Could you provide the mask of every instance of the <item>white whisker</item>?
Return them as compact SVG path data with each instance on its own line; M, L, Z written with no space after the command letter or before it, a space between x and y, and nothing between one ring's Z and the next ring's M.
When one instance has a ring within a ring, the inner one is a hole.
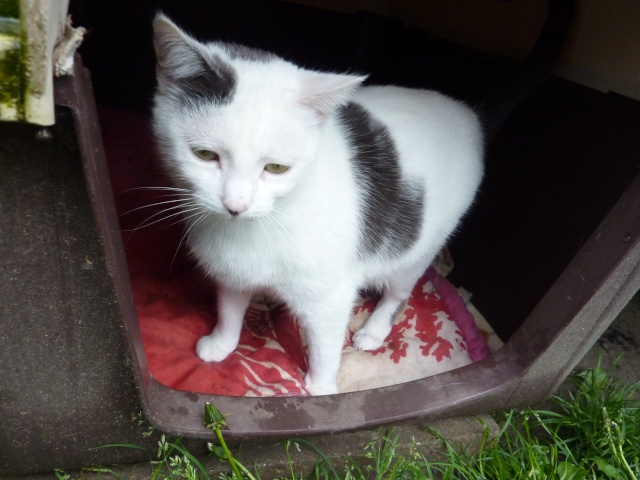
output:
M143 190L162 191L176 191L181 192L192 193L191 190L182 188L163 186L148 186L146 187L135 187L130 189L124 190L119 193L125 193L133 191Z
M178 215L187 213L195 211L202 210L202 206L193 206L195 207L170 215L172 216L166 217L165 216L165 220L167 220L172 217L178 216ZM185 218L181 217L176 220L170 223L163 228L168 228L174 225L184 222ZM186 217L187 218L191 218L191 215Z
M271 223L277 231L278 231L282 238L283 242L287 243L287 239L284 234L286 234L290 241L295 244L296 240L290 232L279 222L275 216L271 215L267 215L266 217Z
M283 234L274 222L271 216L272 215L268 215L263 218L265 218L270 222L274 229L278 232L281 237L283 241L287 241L286 240Z
M127 215L133 212L146 208L150 208L155 206L164 205L172 203L184 202L182 203L185 204L185 202L192 200L189 198L186 198L182 199L176 199L163 201L137 207L127 211L122 214L122 216Z
M262 220L262 218L258 217L256 219L259 223L265 235L265 239L267 244L271 243L270 242L270 238Z
M173 218L182 214L191 212L200 208L202 208L194 203L191 204L174 206L163 210L154 214L146 219L133 229L126 231L134 232L142 228L148 227L163 221ZM154 218L158 216L168 212L176 209L180 209L178 212L171 214L150 222L149 221ZM180 222L181 220L177 222L172 223L166 227L168 227L175 224ZM189 208L182 209L187 206Z
M189 235L193 228L208 215L208 211L200 210L184 219L187 224L191 218L196 217L199 217L190 224L183 233L181 237L171 262L171 270L177 257L179 251L186 239L187 243L188 241Z
M273 208L275 212L284 216L288 218L286 219L293 219L293 217L289 212L282 208L277 206L274 206Z

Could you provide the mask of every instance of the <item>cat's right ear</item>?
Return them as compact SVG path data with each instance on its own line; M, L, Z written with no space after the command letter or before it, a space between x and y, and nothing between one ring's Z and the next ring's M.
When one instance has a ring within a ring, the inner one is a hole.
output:
M153 22L154 38L154 45L157 57L157 75L158 85L161 90L183 92L190 98L198 98L214 102L228 100L235 89L236 77L233 69L220 56L207 51L207 46L189 36L163 14L159 14Z
M154 45L157 58L157 75L160 83L167 80L173 81L198 75L202 69L202 59L194 46L194 41L179 28L179 27L163 14L158 14L153 22L154 40Z

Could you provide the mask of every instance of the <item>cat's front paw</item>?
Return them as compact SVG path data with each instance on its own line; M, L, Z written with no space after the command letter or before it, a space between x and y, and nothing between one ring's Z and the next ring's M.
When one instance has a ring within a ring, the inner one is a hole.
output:
M364 328L362 328L354 334L353 339L353 346L358 350L375 350L379 348L383 345L386 336L382 337L366 332Z
M339 393L336 382L330 383L323 383L314 381L311 375L307 373L305 377L305 387L308 392L313 396L330 395Z
M200 359L206 362L219 362L225 359L235 348L235 346L231 347L213 334L212 334L201 337L196 346L196 353Z

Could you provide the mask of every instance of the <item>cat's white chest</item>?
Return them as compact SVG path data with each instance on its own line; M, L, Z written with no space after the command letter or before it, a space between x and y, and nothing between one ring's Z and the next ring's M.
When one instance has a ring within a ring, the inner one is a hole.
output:
M308 255L295 246L296 242L292 240L292 233L286 233L270 225L260 224L259 220L248 222L244 220L243 225L224 225L217 228L203 229L193 235L190 243L192 249L202 266L219 282L238 290L282 289L313 268Z

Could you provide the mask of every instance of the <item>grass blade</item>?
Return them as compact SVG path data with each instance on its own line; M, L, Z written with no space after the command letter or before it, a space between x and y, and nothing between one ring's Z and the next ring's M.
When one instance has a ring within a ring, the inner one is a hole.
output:
M316 445L309 441L301 438L295 438L290 441L303 444L315 451L316 453L322 460L330 470L336 480L341 480L341 477L336 470L332 463L327 457L322 450L319 449Z
M124 477L117 473L111 469L106 467L91 467L87 468L83 468L82 471L84 472L99 473L97 474L103 473L107 473L119 480L124 480Z
M104 445L93 448L95 450L107 448L125 448L132 449L141 450L147 453L147 449L143 447L138 445L132 444L107 444L105 445Z

